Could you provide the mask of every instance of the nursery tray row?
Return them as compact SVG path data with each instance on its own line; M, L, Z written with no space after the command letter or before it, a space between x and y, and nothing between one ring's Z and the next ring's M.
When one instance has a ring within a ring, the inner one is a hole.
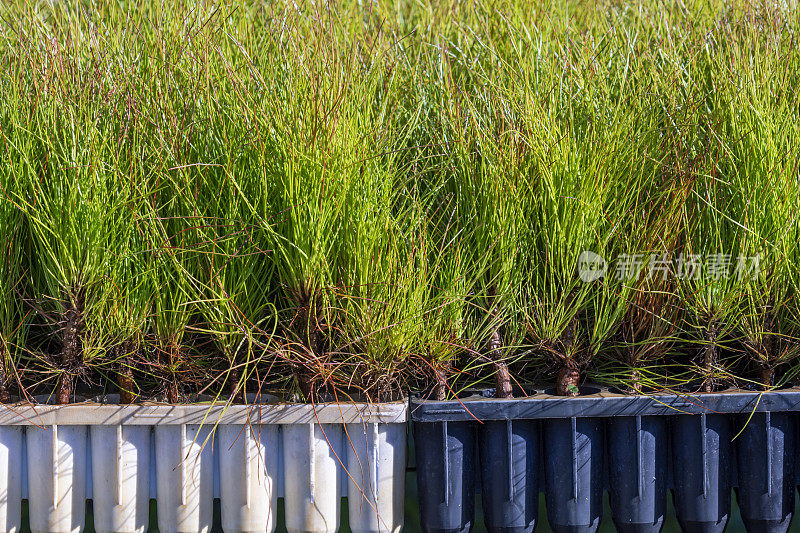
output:
M179 405L114 405L95 401L59 406L18 403L1 407L0 419L0 532L19 532L21 525L21 500L28 498L31 533L80 533L85 526L85 501L92 498L95 530L99 533L145 533L149 522L150 498L156 498L158 529L163 533L206 533L211 530L214 497L220 498L222 529L227 532L271 532L277 525L277 497L285 497L285 522L289 533L318 532L334 533L339 530L341 497L348 497L350 529L365 533L399 532L403 523L407 436L407 402L372 404L353 403L308 405L275 402L252 405L195 404Z
M745 525L751 533L787 532L793 515L798 474L800 391L794 389L763 393L732 391L707 394L628 396L597 389L586 389L590 394L572 399L540 393L521 399L494 400L492 391L472 394L458 400L442 402L412 399L410 407L414 428L422 528L429 533L465 533L473 527L475 494L480 486L486 527L492 533L529 533L536 528L540 492L545 492L549 525L557 533L592 533L600 526L604 490L609 493L613 522L621 533L658 533L664 522L668 490L672 490L677 516L683 531L690 533L722 532L726 528L731 505L731 491L735 488Z
M581 388L583 395L576 397L564 397L537 391L530 396L505 400L493 398L493 390L472 393L458 400L440 401L427 400L417 397L411 400L412 419L417 422L431 422L471 420L539 419L550 418L636 416L693 414L761 412L774 411L800 411L800 387L768 392L756 392L734 389L713 393L694 394L656 393L649 395L629 395L616 393L608 389L590 386Z
M399 402L374 404L366 403L331 403L305 404L278 402L259 403L250 405L218 403L172 404L147 403L128 405L111 404L93 401L87 401L65 405L35 404L24 402L3 405L0 409L0 425L149 425L210 424L256 424L357 423L361 422L402 423L406 421L407 402Z

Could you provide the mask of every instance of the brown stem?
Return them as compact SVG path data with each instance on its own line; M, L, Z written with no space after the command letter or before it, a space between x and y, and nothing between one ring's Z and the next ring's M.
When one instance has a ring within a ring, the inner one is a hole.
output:
M324 345L323 347L324 340L321 331L315 326L313 330L310 332L308 342L309 347L314 355L318 357L322 355L324 351Z
M0 385L0 403L9 403L11 399L9 390L8 389L8 382L6 377L6 373L3 371L1 378Z
M233 402L243 403L244 397L244 392L243 387L239 388L238 383L239 385L240 374L238 368L230 368L229 381L229 392Z
M10 402L10 393L8 389L8 381L6 369L5 358L2 365L0 363L0 403L6 403ZM0 338L0 343L2 340Z
M175 372L175 366L179 356L179 348L173 343L169 348L168 358L169 358L168 362L170 374L170 379L167 385L167 397L168 403L178 403L179 399L178 381Z
M642 389L641 382L641 376L639 371L636 367L637 361L636 351L634 347L634 343L632 341L634 335L630 334L628 342L626 342L626 350L627 362L630 366L630 382L628 387L630 392L637 394L640 394ZM626 329L631 330L630 325L626 322Z
M576 341L577 327L577 317L572 317L569 321L561 335L560 340L564 348L564 353L570 353L571 348L575 345Z
M179 397L177 384L173 376L173 378L168 385L167 392L167 399L168 403L173 404L178 403Z
M83 323L81 299L80 295L76 304L71 302L64 314L64 325L62 331L62 344L61 359L62 373L58 385L56 400L59 405L70 403L70 398L74 393L74 377L72 373L81 365L80 338L82 333Z
M580 379L580 373L576 365L570 360L568 360L558 373L556 387L557 391L556 391L559 396L575 397L579 395L578 387Z
M775 368L771 362L777 360L777 344L775 340L775 336L770 333L764 334L764 352L765 360L761 369L761 383L765 390L772 386L773 382ZM766 327L772 327L772 320L771 313L767 313L767 322Z
M775 336L770 333L765 333L763 342L764 348L764 354L767 360L768 361L773 360L777 354L775 352L776 347Z
M557 376L556 387L556 394L562 396L574 397L579 395L578 387L580 380L580 372L577 364L571 356L565 354L572 354L576 343L577 329L577 317L572 316L561 335L559 341L562 347L564 356L563 365Z
M506 399L513 398L513 392L511 382L511 377L507 365L502 362L494 362L495 376L495 397L501 399Z
M708 344L705 348L704 353L706 375L703 384L703 391L709 393L714 391L715 380L712 377L713 365L717 359L717 351L716 346L712 344Z
M320 316L316 311L316 306L310 302L302 323L306 329L306 344L313 358L315 363L322 359L325 351L325 338L319 322L315 317ZM317 391L316 390L315 375L305 367L297 366L294 372L295 378L305 401L314 403Z
M56 403L59 405L69 404L71 393L74 387L73 380L73 376L66 371L64 371L60 376L56 393Z
M626 343L627 363L632 367L637 363L636 351L634 347L634 343L632 340L628 340Z
M716 380L712 377L718 362L718 356L717 337L718 333L716 325L712 323L709 329L704 350L704 363L706 374L703 384L703 391L708 393L714 391L716 384Z
M224 351L225 360L229 361L230 371L229 369L228 381L229 393L232 401L238 403L244 403L245 386L239 387L239 382L241 375L240 370L237 365L237 359L234 353L232 355L230 350L226 348Z
M440 369L436 369L435 372L436 383L433 390L433 399L437 401L445 401L447 394L447 387L446 378L444 372Z
M136 395L133 391L135 386L132 373L131 358L131 341L124 341L117 347L118 353L117 357L119 368L117 375L117 382L120 398L120 404L130 404L134 403L136 399Z
M502 399L513 398L513 393L510 374L507 365L502 361L503 344L502 337L497 327L493 331L488 343L488 357L492 360L495 372L495 397Z
M768 390L773 384L773 379L775 371L773 367L769 366L765 366L760 368L760 382L764 390Z
M294 374L304 400L308 402L313 402L315 398L315 388L313 379L308 374L308 373L301 370L296 370Z

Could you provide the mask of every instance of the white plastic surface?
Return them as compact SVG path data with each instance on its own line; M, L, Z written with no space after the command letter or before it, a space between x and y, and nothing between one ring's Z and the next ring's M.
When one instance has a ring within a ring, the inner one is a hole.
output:
M21 526L22 474L23 440L23 427L0 427L0 532L7 533L18 533Z
M286 526L289 533L335 533L338 529L340 517L341 482L342 466L340 462L342 447L342 424L299 424L283 426L284 442L283 446Z
M338 531L342 496L348 496L351 529L356 533L396 533L402 527L405 473L406 413L396 413L397 406L345 406L346 421L358 411L372 413L360 423L288 423L218 424L216 419L206 419L204 425L175 423L183 419L195 421L197 413L168 406L147 407L153 412L122 407L126 417L112 417L103 423L103 414L95 405L78 404L53 408L49 420L91 420L88 426L76 424L42 426L40 420L6 426L0 420L0 533L20 531L22 498L29 498L31 532L76 533L83 529L86 498L93 498L95 529L99 532L144 533L149 522L149 498L157 498L159 526L162 533L209 532L213 518L213 497L221 497L222 523L225 533L275 531L278 497L286 497L286 521L290 533L317 533ZM251 409L250 420L277 420L273 408L296 417L302 410L287 411L279 405ZM404 420L385 423L388 416ZM335 418L330 410L324 420Z
M84 526L86 501L87 443L87 428L83 426L49 426L42 428L28 426L26 430L28 469L29 507L30 527L32 533L80 533Z
M364 421L390 423L404 423L407 419L407 405L404 401L381 404L355 403L322 403L318 404L274 403L259 405L230 405L225 402L175 405L167 404L155 404L117 405L87 401L66 405L56 405L19 403L7 405L8 409L0 409L0 425L102 425L143 425L147 426L193 424L257 424L359 423Z
M279 436L278 427L274 425L253 426L235 425L224 425L217 429L219 448L221 520L223 530L227 533L271 533L276 528L278 463L277 457Z
M213 442L210 437L212 425L208 424L204 426L192 425L163 425L155 427L155 452L157 476L157 488L158 526L160 533L206 533L211 529L213 516Z
M94 525L97 533L145 533L149 521L150 467L150 428L146 426L91 426L90 431L92 456L93 498Z
M399 533L404 523L404 501L406 458L406 426L402 424L389 424L365 423L363 424L348 424L345 445L347 449L348 489L348 510L350 527L353 533Z

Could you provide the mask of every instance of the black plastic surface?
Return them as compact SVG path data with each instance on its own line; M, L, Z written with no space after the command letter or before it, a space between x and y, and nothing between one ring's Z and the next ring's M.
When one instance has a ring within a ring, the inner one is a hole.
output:
M648 416L644 417L624 417L608 418L606 425L607 438L608 484L613 519L618 531L622 533L657 533L662 527L666 511L666 496L668 476L668 421L667 417Z
M546 482L545 491L550 527L556 533L593 533L599 526L602 515L603 473L603 459L604 437L602 420L581 418L547 420L543 423L544 459Z
M556 533L594 533L600 524L603 490L609 491L613 522L621 533L657 533L664 522L668 490L672 490L678 519L684 532L713 533L725 531L731 506L731 489L735 487L744 522L749 532L786 533L794 511L794 493L800 473L796 467L800 450L800 390L764 393L737 391L698 395L623 396L603 391L586 397L568 398L539 395L524 399L497 400L478 393L453 402L411 401L411 416L414 425L422 522L424 531L434 533L468 532L473 524L476 470L480 467L485 524L491 533L531 533L536 527L539 491L545 491L549 524Z
M536 528L539 494L539 460L540 434L538 421L524 420L508 421L489 421L478 428L482 484L482 500L485 524L489 533L530 533Z
M476 443L475 428L473 424L465 422L447 423L414 423L414 439L417 465L418 493L420 504L420 520L425 533L465 533L471 530L474 518L474 502Z
M730 468L733 462L730 417L723 415L675 416L672 421L673 483L676 512L683 531L689 533L707 533L724 531L730 512L731 479Z
M740 415L738 427L744 426L742 432L735 441L737 449L738 471L738 482L737 497L746 527L751 531L761 531L765 533L782 533L788 530L794 510L795 499L794 493L796 437L796 427L795 416L788 413L755 413L752 418L745 415Z
M487 398L477 394L455 401L431 401L412 397L410 408L412 420L419 422L464 421L487 420L634 416L716 413L742 413L774 411L800 411L800 390L794 389L761 393L737 390L706 394L657 394L645 396L614 394L605 389L596 394L572 398L539 394L525 398L503 399Z

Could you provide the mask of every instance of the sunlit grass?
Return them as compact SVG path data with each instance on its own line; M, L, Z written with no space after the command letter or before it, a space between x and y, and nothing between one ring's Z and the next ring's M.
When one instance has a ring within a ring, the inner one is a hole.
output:
M784 384L796 374L800 332L798 301L800 131L798 13L780 3L474 2L368 4L216 2L105 4L82 2L21 2L0 6L0 215L3 270L0 274L0 396L55 392L62 403L75 393L121 392L123 402L153 396L177 402L198 393L239 402L247 393L272 391L309 401L340 398L398 399L414 388L444 400L471 385L494 386L497 397L515 396L516 386L543 380L565 395L577 394L586 377L634 392L686 386L708 390L732 384L768 387ZM730 257L730 276L684 276L677 259ZM587 250L607 258L609 271L589 284L577 276L578 258ZM744 278L734 272L739 257L759 257L758 275ZM649 269L652 256L671 259L655 276ZM639 257L621 276L619 261Z

